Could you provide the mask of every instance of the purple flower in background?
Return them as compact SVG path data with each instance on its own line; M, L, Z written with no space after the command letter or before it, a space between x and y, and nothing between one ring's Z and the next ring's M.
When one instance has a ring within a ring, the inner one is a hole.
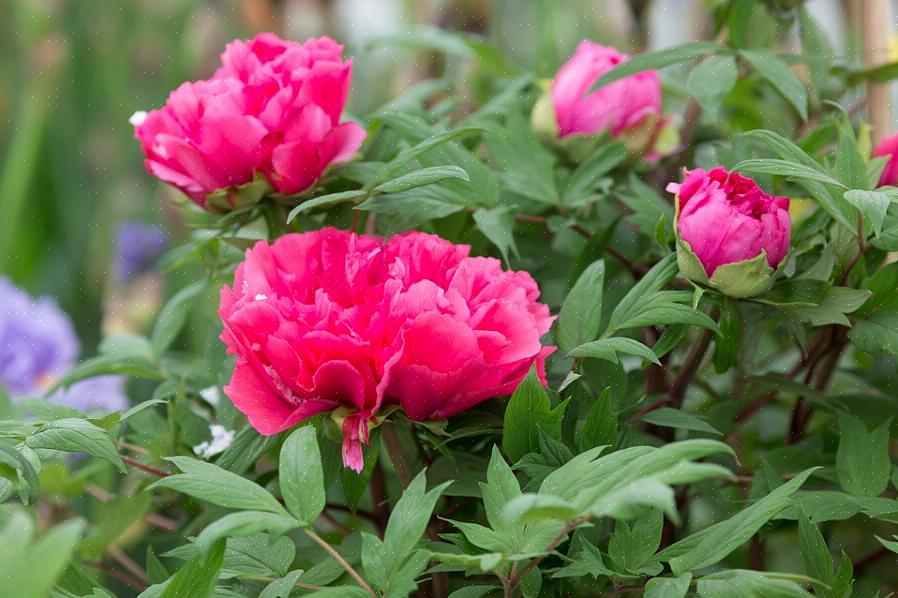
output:
M33 300L28 294L12 285L8 280L0 278L0 383L13 396L38 393L57 377L73 366L80 352L80 346L71 321L51 297Z
M47 297L35 299L0 276L0 384L13 398L30 395L41 395L54 381L74 365L80 352L80 346L71 321L53 299ZM100 409L107 410L118 410L127 406L127 399L123 391L124 378L117 376L105 376L82 381L51 395L50 400L75 407L83 411Z
M119 281L127 281L151 269L160 255L164 252L167 244L167 238L165 234L159 227L135 221L125 221L118 226L115 237L116 255L115 274Z
M129 405L124 390L125 377L109 375L86 379L75 383L66 389L61 389L50 396L49 401L74 407L84 412L100 411L121 411L127 409Z

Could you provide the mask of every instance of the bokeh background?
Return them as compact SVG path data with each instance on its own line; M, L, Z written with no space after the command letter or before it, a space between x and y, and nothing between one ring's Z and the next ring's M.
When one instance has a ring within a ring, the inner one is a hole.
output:
M104 332L144 327L166 293L163 275L149 274L135 284L124 281L122 260L141 258L123 254L115 238L125 236L124 248L157 247L153 235L121 224L137 222L157 226L172 247L190 233L169 198L173 192L146 175L129 120L132 113L162 105L169 91L185 80L207 77L226 41L267 30L298 40L327 33L343 43L356 62L350 113L365 114L416 83L426 80L450 80L476 93L478 80L529 70L548 77L585 37L634 52L705 38L717 2L707 0L0 0L0 273L36 295L52 295L75 320L86 356L92 354ZM808 0L807 5L845 60L855 61L857 0ZM439 33L446 30L481 35L486 45L464 44ZM680 83L674 74L666 76L667 97L676 102ZM768 22L773 36L777 23Z

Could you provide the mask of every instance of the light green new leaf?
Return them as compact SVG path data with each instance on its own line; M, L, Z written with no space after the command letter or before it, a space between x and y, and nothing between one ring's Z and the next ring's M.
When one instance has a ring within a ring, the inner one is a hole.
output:
M556 328L556 339L560 347L568 352L597 337L601 321L605 266L603 260L598 260L587 267L577 280L565 299L560 311Z
M320 452L315 427L310 424L296 429L287 439L281 449L279 463L279 485L288 510L304 525L311 525L323 510L326 502L324 477Z

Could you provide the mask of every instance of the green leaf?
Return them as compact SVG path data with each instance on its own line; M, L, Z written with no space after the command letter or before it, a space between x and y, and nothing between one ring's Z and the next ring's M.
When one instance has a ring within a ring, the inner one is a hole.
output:
M874 234L878 236L881 232L886 213L893 200L894 195L890 193L877 190L869 191L857 189L852 189L843 194L844 199L859 210L867 223L871 226Z
M324 478L320 451L315 426L307 425L296 429L287 439L281 449L279 464L279 485L288 510L304 525L311 525L323 510L326 502Z
M531 369L530 373L523 379L514 392L507 405L503 422L503 431L502 442L503 450L512 462L517 461L526 454L538 450L538 431L541 424L550 416L551 404L548 396L542 384L537 377L535 369Z
M637 282L618 304L613 311L608 324L607 331L614 331L622 327L622 323L629 321L637 315L645 305L646 297L652 295L663 287L676 276L678 269L675 254L670 253L661 260Z
M461 167L452 165L453 166L440 166L428 167L420 169L379 184L372 189L376 192L385 193L399 192L432 184L451 178L459 179L469 182L470 178L465 170Z
M355 202L370 195L369 190L360 189L355 190L343 191L320 196L304 201L290 211L287 217L287 223L292 222L295 218L301 214L317 208L328 208L332 206L347 202Z
M783 59L765 50L741 50L740 55L748 61L756 72L767 81L794 106L803 120L807 120L807 91Z
M698 416L676 409L668 407L662 407L647 413L641 417L642 421L659 426L666 427L703 432L718 435L722 435L722 433L711 425L704 419Z
M845 315L857 311L868 299L872 293L867 290L862 290L845 287L831 287L818 305L796 307L789 310L804 321L809 321L815 326L823 326L831 324L836 324L850 327L851 323Z
M797 583L790 578L797 578L804 582L809 581L798 576L792 576L767 572L734 569L717 573L698 579L696 586L697 593L702 598L812 598L811 594L806 591Z
M272 538L283 534L292 529L299 527L302 523L294 518L263 511L252 511L248 510L228 514L216 520L205 528L199 535L195 542L198 548L202 551L210 550L219 540L227 538L251 536L265 532Z
M602 304L605 270L605 266L603 260L597 260L587 267L577 280L565 299L560 311L555 335L558 345L564 350L568 352L598 337L602 314Z
M738 547L747 541L768 521L791 503L792 496L815 470L815 468L803 472L748 507L726 520L713 525L674 544L659 553L656 559L669 562L672 572L677 575L689 571L694 571L716 564Z
M520 485L512 470L501 455L498 447L494 446L492 450L487 470L487 483L479 483L482 492L484 508L488 522L496 531L503 532L507 531L502 528L500 515L505 505L516 497L521 495Z
M660 68L679 63L708 54L725 51L726 47L715 42L700 41L687 43L662 50L638 54L630 58L602 76L592 88L597 89L628 76L648 70Z
M675 578L663 577L658 577L648 580L645 586L644 598L685 598L689 589L692 578L691 573L686 573Z
M384 534L382 558L386 573L385 578L385 585L398 573L424 533L436 503L442 493L452 482L445 482L426 492L426 471L421 471L407 487L393 509Z
M813 279L800 279L796 278L781 281L768 291L753 299L757 302L784 307L805 306L816 306L822 301L831 285L826 281Z
M117 467L121 473L126 473L127 469L119 456L112 438L107 431L83 419L73 418L65 418L42 424L35 433L26 439L27 446L34 449L50 449L67 452L81 452L104 459Z
M696 100L703 110L713 116L717 114L723 97L735 86L738 78L738 69L734 57L729 55L711 56L697 65L690 72L686 81L686 89Z
M765 142L782 160L798 163L822 174L826 174L821 165L793 142L772 131L766 130L754 130L743 134L747 137ZM798 183L807 190L810 194L830 216L850 230L854 230L855 224L846 212L846 206L841 202L837 202L828 189L821 182L805 179L799 179Z
M892 536L896 539L894 541L886 540L882 538L877 535L876 538L880 543L884 547L890 551L894 553L898 554L898 536Z
M872 355L877 355L884 351L898 357L898 312L887 311L874 313L856 321L849 332L849 337L856 347Z
M207 552L200 553L179 570L171 579L160 598L212 598L216 582L223 562L225 542L221 539Z
M162 354L174 341L186 322L191 310L206 289L206 281L197 281L185 287L173 295L163 307L160 312L152 332L150 340L153 349L157 356Z
M862 155L853 129L850 122L847 118L839 119L838 132L838 147L835 158L835 171L839 180L852 189L867 189L867 165Z
M621 143L607 143L599 148L594 152L565 178L562 188L563 196L566 204L575 204L592 191L598 181L622 162L629 155L626 146Z
M583 344L574 348L569 353L571 357L604 359L618 364L618 353L622 353L641 357L657 365L661 364L654 352L643 344L633 339L622 337L615 337L611 338L605 338Z
M794 179L815 181L838 187L842 189L848 188L838 181L814 168L784 160L772 159L747 159L734 165L733 170L747 173L783 176Z
M289 598L301 576L305 572L302 570L295 570L290 572L284 577L272 582L262 590L257 598Z
M588 412L582 427L576 435L578 448L582 452L595 447L604 446L614 447L617 443L618 431L618 417L613 413L610 388L605 388L594 401Z
M45 391L44 396L49 396L59 389L70 385L83 379L99 376L113 374L125 375L154 380L163 379L157 367L151 362L143 358L136 358L132 356L100 355L81 362L62 376L49 388Z
M363 189L367 191L376 188L413 161L426 152L448 142L468 134L487 131L487 128L479 125L468 125L434 134L413 146L404 150L364 185Z
M498 207L489 209L479 209L472 215L477 227L499 250L506 264L509 258L509 250L515 257L519 255L514 239L513 230L515 219L513 210L507 207Z
M33 523L29 515L21 511L12 511L0 525L0 585L0 595L19 598L41 598L51 595L52 586L57 582L71 560L78 544L78 540L84 529L84 522L79 520L70 520L62 523L45 532L39 540L33 542Z
M618 520L615 524L614 531L609 539L608 553L614 563L616 571L637 574L645 573L642 566L657 550L660 545L664 520L663 513L659 510L652 509L634 521L631 525L625 521ZM660 573L660 567L655 563L656 567Z
M273 496L259 485L243 477L223 469L213 464L186 457L169 457L168 459L185 473L170 475L160 479L150 485L147 489L168 488L226 508L245 510L262 510L282 515L286 514L283 508Z
M152 545L148 545L146 555L146 569L148 577L150 583L157 584L162 582L169 578L170 575L165 566L156 555Z
M574 519L581 515L581 511L570 502L556 496L528 493L515 497L504 506L501 516L503 524L508 527L512 527L540 522L548 519L566 521Z
M808 576L820 581L828 587L832 587L835 582L835 574L833 560L825 541L817 526L810 522L803 509L799 508L799 542L800 550ZM815 584L815 589L818 595L826 595L826 588L820 584Z
M552 578L584 578L589 575L594 578L605 577L610 577L615 574L608 569L604 563L601 551L584 537L575 535L575 539L572 543L578 543L579 549L574 556L573 561L553 574Z
M858 496L879 496L888 486L891 463L889 453L889 419L870 433L860 420L846 413L839 413L840 440L836 456L836 472L840 485L845 491Z

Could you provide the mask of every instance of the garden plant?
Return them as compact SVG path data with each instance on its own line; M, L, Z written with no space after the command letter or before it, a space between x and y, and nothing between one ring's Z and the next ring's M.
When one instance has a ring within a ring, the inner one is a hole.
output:
M582 596L835 598L887 596L898 589L898 140L874 109L877 86L898 76L898 62L869 65L838 52L802 2L709 1L707 40L633 54L584 38L547 78L526 70L474 33L422 28L384 42L415 47L438 74L397 91L387 103L361 114L345 110L359 74L347 49L329 36L295 40L266 32L229 42L201 78L175 85L164 104L134 112L129 160L143 161L178 224L167 238L137 225L120 231L117 278L133 299L148 299L160 277L169 282L161 307L108 327L96 350L79 342L71 320L52 299L27 292L4 276L0 288L0 596L189 598Z

